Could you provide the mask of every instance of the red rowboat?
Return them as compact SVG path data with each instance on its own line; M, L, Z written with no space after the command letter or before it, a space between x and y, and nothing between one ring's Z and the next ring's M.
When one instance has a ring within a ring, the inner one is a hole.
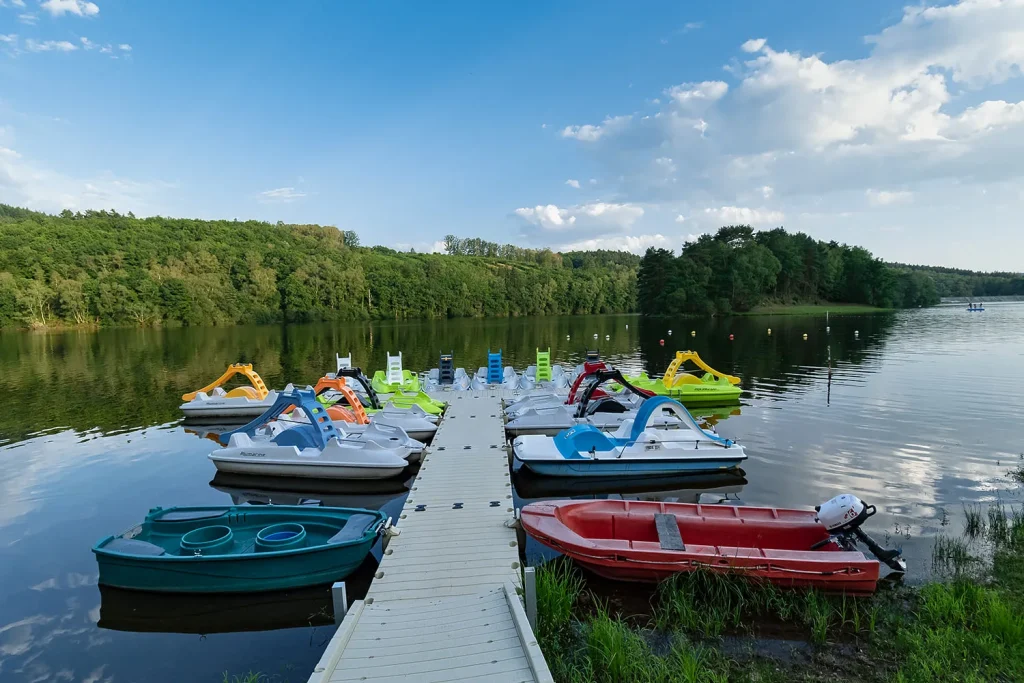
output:
M780 585L811 587L854 593L874 593L879 576L879 562L858 551L845 550L831 539L829 530L817 519L817 512L789 509L616 500L564 501L535 502L522 508L521 519L525 531L540 542L568 556L595 573L608 578L627 581L657 582L675 574L704 568L764 579Z

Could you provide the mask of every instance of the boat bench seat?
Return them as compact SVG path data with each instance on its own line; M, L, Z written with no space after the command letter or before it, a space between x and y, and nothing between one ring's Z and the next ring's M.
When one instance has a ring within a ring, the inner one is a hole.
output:
M344 527L329 539L326 543L331 544L342 543L361 539L365 533L372 525L378 521L378 517L373 515L365 514L354 514L349 518Z
M127 555L144 556L161 556L167 553L164 549L154 544L144 541L132 539L116 538L105 545L102 549Z
M685 551L686 548L681 537L676 516L669 514L654 514L654 520L661 549L668 550Z

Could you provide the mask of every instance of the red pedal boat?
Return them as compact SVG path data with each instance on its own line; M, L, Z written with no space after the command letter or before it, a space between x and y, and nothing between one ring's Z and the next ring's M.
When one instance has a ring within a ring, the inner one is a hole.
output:
M810 587L853 593L874 593L880 572L879 562L856 550L856 540L865 541L876 555L897 571L906 571L898 552L880 548L858 528L875 510L852 495L843 495L821 506L822 512L790 509L617 500L553 501L529 504L521 510L521 523L528 534L603 577L627 581L657 582L677 573L703 568L760 578L780 585ZM826 520L826 512L836 513Z

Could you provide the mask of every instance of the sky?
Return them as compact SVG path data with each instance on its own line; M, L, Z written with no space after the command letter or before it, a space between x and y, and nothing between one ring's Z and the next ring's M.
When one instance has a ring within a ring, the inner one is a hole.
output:
M802 231L818 239L862 245L886 260L991 270L1024 270L1024 155L1024 0L982 0L904 5L876 0L836 3L802 0L704 3L603 1L406 3L390 0L335 2L218 2L183 0L0 0L0 202L51 212L107 208L144 215L318 223L358 232L363 243L431 251L449 233L538 248L679 249L686 241L730 223Z

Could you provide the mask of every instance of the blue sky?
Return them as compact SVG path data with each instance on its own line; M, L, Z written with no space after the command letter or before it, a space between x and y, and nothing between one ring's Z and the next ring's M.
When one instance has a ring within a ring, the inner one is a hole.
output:
M123 0L0 0L0 201L48 211L111 207L139 214L320 223L358 231L364 242L428 250L448 232L539 247L671 248L726 223L804 230L816 237L864 245L886 259L989 269L1023 269L1024 237L1018 219L1024 200L1019 159L1024 143L1024 108L1020 66L1024 59L1024 0L967 0L950 4L779 2L663 3L581 2L459 3L333 2L329 3L133 2Z

